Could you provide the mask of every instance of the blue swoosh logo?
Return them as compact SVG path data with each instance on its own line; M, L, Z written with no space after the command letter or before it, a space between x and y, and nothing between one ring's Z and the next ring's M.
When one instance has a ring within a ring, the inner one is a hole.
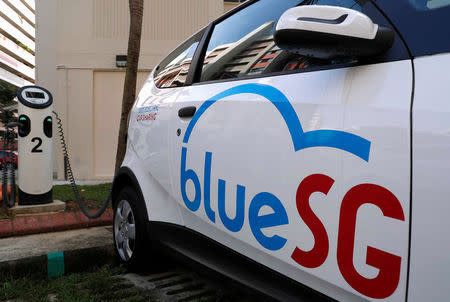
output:
M188 126L182 143L188 143L191 134L196 124L205 111L216 102L229 96L246 93L259 95L267 99L275 106L282 116L289 130L295 151L299 151L304 149L318 147L326 147L338 149L348 152L368 162L370 153L371 142L359 136L346 132L334 130L317 130L308 132L304 132L299 119L293 107L285 95L277 89L268 85L251 83L238 86L231 88L220 93L205 101L195 114Z

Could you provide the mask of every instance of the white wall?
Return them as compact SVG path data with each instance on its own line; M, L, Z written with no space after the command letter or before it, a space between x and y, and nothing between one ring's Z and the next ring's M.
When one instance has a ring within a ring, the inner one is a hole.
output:
M37 52L36 56L37 76L37 84L49 88L55 98L55 108L63 119L68 141L73 169L78 179L103 179L112 177L115 157L123 86L124 70L115 66L115 56L127 53L129 22L128 0L36 0ZM144 0L144 18L139 69L138 90L150 71L161 59L186 38L223 13L224 5L223 0ZM63 161L58 141L54 137L56 150L55 167L59 179L64 178Z

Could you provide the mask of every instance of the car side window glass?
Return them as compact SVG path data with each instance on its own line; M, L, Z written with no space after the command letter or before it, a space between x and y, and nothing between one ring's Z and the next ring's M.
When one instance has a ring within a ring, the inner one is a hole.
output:
M204 30L202 30L184 42L161 62L154 74L154 80L157 87L162 88L177 87L184 86L186 81L189 70L192 60L192 58L203 35Z
M211 81L257 75L268 73L302 69L333 64L333 61L307 57L285 51L276 46L273 38L274 30L279 19L286 10L300 5L329 5L347 7L361 12L361 6L369 0L261 0L236 13L215 26L206 51L201 77L201 81Z
M450 0L409 0L412 5L419 10L431 10L441 8L446 6L450 6Z

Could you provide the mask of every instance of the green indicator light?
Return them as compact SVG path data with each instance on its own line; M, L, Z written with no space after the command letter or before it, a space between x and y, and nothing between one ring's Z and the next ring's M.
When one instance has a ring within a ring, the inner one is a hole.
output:
M25 117L21 117L20 119L21 121L25 121L27 119Z
M52 122L52 119L50 118L47 119L48 122Z

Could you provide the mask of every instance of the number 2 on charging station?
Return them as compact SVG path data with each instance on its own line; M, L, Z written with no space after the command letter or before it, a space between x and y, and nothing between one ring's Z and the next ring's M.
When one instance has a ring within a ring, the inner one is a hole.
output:
M42 144L42 139L39 137L36 137L32 138L31 142L37 142L36 144L33 148L31 152L34 153L42 153L43 151L40 147Z

